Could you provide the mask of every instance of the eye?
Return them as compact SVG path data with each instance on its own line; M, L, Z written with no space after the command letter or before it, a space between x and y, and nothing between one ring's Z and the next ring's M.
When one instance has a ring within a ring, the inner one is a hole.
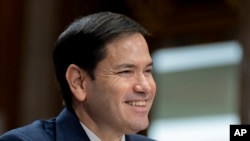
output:
M131 70L124 70L117 73L121 76L129 76L133 74L133 71Z
M151 68L147 68L149 69L146 69L144 73L148 75L151 75L153 73L153 69Z
M151 69L147 69L146 72L151 73L154 71L150 68Z
M132 73L132 71L130 70L126 70L118 72L120 74L125 74Z

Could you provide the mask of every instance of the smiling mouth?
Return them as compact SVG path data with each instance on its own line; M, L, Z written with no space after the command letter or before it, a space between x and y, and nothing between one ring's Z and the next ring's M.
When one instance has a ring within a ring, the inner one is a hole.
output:
M137 106L142 107L146 106L146 101L145 100L141 101L130 101L124 102L131 106Z

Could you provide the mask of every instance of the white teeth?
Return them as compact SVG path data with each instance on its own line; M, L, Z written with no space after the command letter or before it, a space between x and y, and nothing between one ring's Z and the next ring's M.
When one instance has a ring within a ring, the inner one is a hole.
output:
M128 105L135 106L145 106L146 105L146 101L130 101L126 103L130 104Z

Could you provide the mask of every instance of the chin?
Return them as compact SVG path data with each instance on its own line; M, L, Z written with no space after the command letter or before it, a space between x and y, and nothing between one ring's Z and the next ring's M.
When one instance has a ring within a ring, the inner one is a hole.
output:
M144 122L140 122L142 121L131 124L130 131L128 133L132 134L130 133L136 133L145 129L148 127L149 123L148 121Z

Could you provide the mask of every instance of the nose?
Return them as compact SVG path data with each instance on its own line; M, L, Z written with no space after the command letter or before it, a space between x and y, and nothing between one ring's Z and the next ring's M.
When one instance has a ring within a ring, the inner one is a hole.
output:
M146 94L150 93L151 89L150 81L149 78L148 78L143 75L139 77L138 76L136 82L134 86L134 91L138 93Z

